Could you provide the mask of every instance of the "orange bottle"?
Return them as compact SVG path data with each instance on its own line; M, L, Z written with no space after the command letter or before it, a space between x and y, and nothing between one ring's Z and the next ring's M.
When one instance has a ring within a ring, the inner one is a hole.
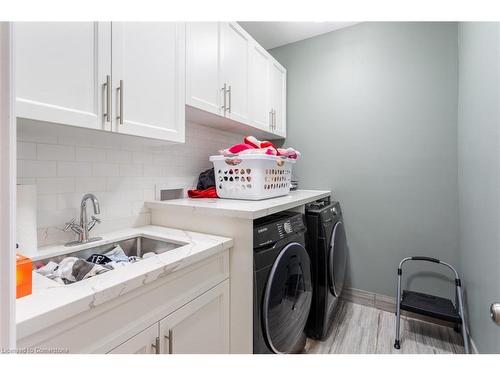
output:
M19 254L16 254L16 298L18 298L32 294L32 267L33 269L32 260Z

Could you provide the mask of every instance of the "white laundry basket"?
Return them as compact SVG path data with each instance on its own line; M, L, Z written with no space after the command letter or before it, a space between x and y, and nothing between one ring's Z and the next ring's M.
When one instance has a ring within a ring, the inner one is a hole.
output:
M216 187L217 193L220 198L255 200L260 200L289 194L291 185L292 167L296 160L268 155L264 155L248 154L228 157L219 155L208 158L214 165Z

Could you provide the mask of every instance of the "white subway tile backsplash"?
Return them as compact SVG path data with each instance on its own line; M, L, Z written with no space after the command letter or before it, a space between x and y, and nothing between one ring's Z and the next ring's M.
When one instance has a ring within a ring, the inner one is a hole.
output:
M43 177L55 177L57 174L57 163L54 161L47 161L25 160L17 160L17 173L18 177L23 178L32 177L30 178Z
M38 227L54 227L63 228L66 222L70 221L71 219L76 217L77 209L65 209L63 210L48 210L46 211L42 210L38 210L37 215L37 223Z
M147 164L151 164L153 161L153 155L152 153L142 152L133 152L132 157L132 161L135 163Z
M162 166L148 164L143 166L143 175L146 177L155 177L166 176L166 168Z
M92 167L91 163L85 162L63 162L59 161L61 162L57 162L57 176L83 177L87 177L92 175Z
M21 142L17 142L17 153L18 159L21 159L36 160L36 143Z
M119 172L120 168L119 164L107 163L94 162L92 168L92 175L98 177L119 176Z
M90 162L95 161L104 161L106 157L106 151L102 149L87 147L76 147L76 160L79 161L86 161Z
M56 194L42 194L44 195L39 195L37 201L37 210L40 211L46 211L55 210L58 208L57 203L58 195Z
M98 191L106 191L106 181L107 181L106 177L75 177L75 183L76 187L75 191L79 193L88 193L86 192L92 193Z
M138 177L143 176L143 165L141 164L122 164L121 163L119 172L120 176L129 177Z
M121 150L117 150L113 149L114 150L107 150L106 153L106 162L123 163L130 163L132 160L132 152L128 151Z
M75 192L75 179L71 177L59 177L57 178L37 178L36 182L37 186L37 190L38 194L47 194L62 193Z
M155 199L156 186L185 189L196 186L198 176L201 171L211 166L208 157L220 149L241 141L242 136L223 132L188 122L186 130L186 143L177 145L163 142L66 126L56 126L47 131L47 123L19 120L18 125L18 183L36 184L38 193L38 246L64 243L76 238L72 233L62 231L65 222L78 215L82 196L86 193L95 193L101 204L101 223L94 228L91 234L96 235L127 227L151 224L151 214L144 205L144 201Z
M60 145L50 144L37 144L37 160L75 160L75 148L71 146Z
M81 202L82 194L80 193L64 193L56 195L57 199L57 209L59 210L70 209L75 209L79 207Z
M155 198L155 189L144 189L143 192L143 200L145 201L154 200Z

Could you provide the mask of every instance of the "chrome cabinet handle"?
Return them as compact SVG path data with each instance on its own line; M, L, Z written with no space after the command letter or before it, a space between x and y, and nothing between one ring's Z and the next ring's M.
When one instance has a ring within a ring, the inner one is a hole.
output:
M111 76L107 74L106 79L106 83L104 83L104 86L106 90L106 112L104 113L104 117L106 122L110 122L111 120Z
M123 91L124 89L123 84L123 80L120 80L119 86L117 89L117 90L119 93L119 113L117 117L118 120L119 118L119 124L123 125L123 109L124 105L123 98Z
M169 329L168 331L168 335L165 335L164 338L168 340L169 347L168 354L173 354L173 333L172 329Z
M231 103L232 93L231 89L231 85L229 85L228 90L229 98L228 111L231 115L232 104Z
M221 88L221 90L223 94L223 106L222 104L221 108L224 112L224 116L225 115L226 109L226 93L227 89L226 88L227 86L225 82L223 88Z
M490 314L491 318L495 324L500 325L500 303L492 303L490 307Z
M269 127L271 131L273 128L273 113L272 108L269 112Z
M160 354L160 339L161 338L157 337L155 339L155 344L151 344L152 348L155 349L155 354Z

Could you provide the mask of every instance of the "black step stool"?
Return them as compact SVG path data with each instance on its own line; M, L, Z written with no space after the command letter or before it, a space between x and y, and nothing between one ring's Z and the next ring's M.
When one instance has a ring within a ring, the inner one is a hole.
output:
M402 310L446 321L453 323L457 326L461 326L462 334L464 343L465 353L469 355L469 348L466 323L464 317L463 301L461 287L461 281L457 272L450 264L441 261L437 259L428 257L417 256L404 258L400 263L398 268L396 318L396 337L394 345L394 349L400 349L400 318ZM440 297L412 291L404 290L401 295L402 264L409 260L426 261L444 265L453 271L455 275L456 298L455 305L451 300Z

